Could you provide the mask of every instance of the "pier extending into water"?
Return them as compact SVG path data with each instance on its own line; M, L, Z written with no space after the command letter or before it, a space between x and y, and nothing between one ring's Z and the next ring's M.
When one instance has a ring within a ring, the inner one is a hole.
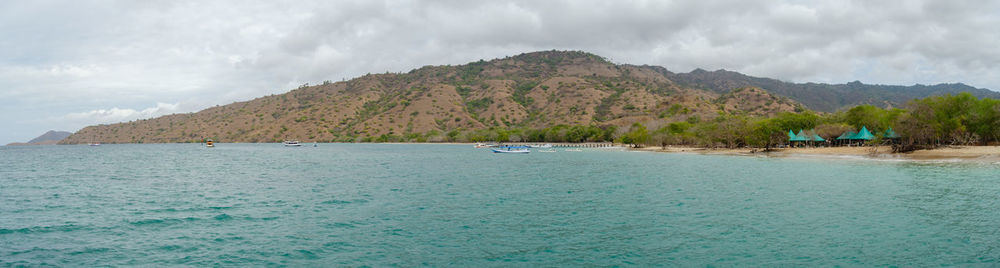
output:
M521 146L538 146L546 144L551 144L553 148L605 148L620 147L624 147L623 145L609 142L597 142L575 143L562 143L540 142L506 142L500 144L504 145Z

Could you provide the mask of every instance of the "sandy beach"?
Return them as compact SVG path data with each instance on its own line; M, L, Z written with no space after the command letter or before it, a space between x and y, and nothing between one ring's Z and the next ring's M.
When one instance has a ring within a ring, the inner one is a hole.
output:
M995 162L1000 161L1000 146L952 146L926 150L919 150L907 153L893 153L890 146L864 147L826 147L804 148L788 148L778 149L768 152L746 148L734 149L717 149L677 146L669 146L667 147L649 147L633 149L639 151L650 151L655 152L678 153L719 154L734 155L765 155L771 157L836 157L840 156L899 159L908 160L953 160Z

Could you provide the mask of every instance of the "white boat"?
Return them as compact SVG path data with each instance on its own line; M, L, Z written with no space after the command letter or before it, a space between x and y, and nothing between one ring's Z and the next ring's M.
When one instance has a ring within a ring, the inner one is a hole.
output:
M536 145L528 145L529 148L550 148L554 147L552 145L547 143L548 144Z
M90 143L89 146L99 146L102 144L98 143Z
M284 141L283 144L286 147L298 147L302 145L297 141Z
M525 146L503 146L505 147L500 147L497 149L493 149L491 150L495 153L520 153L525 154L530 152L529 148Z
M548 153L553 153L557 151L553 149L548 149L546 150L540 150L537 152Z
M572 149L567 149L564 151L569 152L582 152L583 150L579 148L570 148Z

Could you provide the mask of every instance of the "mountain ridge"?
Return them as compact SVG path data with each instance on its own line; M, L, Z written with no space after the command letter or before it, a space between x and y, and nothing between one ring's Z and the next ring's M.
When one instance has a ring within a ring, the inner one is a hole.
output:
M824 112L833 112L846 107L868 104L885 108L892 106L898 107L904 105L909 100L937 95L954 94L961 92L968 92L978 97L1000 98L1000 92L993 91L985 88L977 88L961 83L943 83L932 85L923 85L919 84L910 86L872 84L866 84L856 81L840 84L812 83L792 83L770 78L756 77L722 69L714 71L707 71L699 68L687 73L676 73L671 76L672 79L684 85L722 93L737 88L752 86L764 88L773 93L791 98L802 103L808 108Z
M72 135L72 132L50 130L45 133L27 142L21 143L16 142L14 143L7 144L7 146L36 145L47 145L56 144L62 140Z

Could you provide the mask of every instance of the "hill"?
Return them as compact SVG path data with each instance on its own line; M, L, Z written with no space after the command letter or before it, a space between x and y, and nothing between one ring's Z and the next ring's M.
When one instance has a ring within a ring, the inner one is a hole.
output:
M772 115L780 112L801 110L807 107L824 111L833 110L852 100L824 102L810 91L821 91L819 86L804 86L724 71L709 72L697 70L686 74L675 74L662 67L614 64L595 54L571 51L544 51L454 66L427 66L404 73L370 74L346 81L302 86L289 92L211 108L197 112L115 124L85 127L60 143L67 144L95 142L108 143L153 143L196 142L208 137L224 142L272 142L290 139L306 141L365 141L388 137L404 141L443 141L456 132L494 128L543 128L557 125L628 126L635 122L668 122L712 119L721 114ZM896 99L865 99L873 102L898 103Z
M42 135L31 140L25 143L14 143L8 144L8 146L31 145L45 145L56 144L60 141L72 135L72 132L50 130Z
M291 139L310 141L352 141L384 135L417 136L431 140L442 139L444 133L458 129L468 130L495 127L545 127L558 124L607 125L620 126L647 120L683 120L693 116L712 118L730 104L753 105L752 114L768 114L793 110L797 103L759 90L752 96L744 94L723 94L680 86L650 67L613 64L598 56L582 52L545 51L455 66L427 66L404 73L369 74L348 81L301 87L286 93L210 108L196 113L171 115L158 118L115 124L86 127L61 143L68 144L93 142L112 143L164 143L197 141L208 137L227 142L269 142Z

